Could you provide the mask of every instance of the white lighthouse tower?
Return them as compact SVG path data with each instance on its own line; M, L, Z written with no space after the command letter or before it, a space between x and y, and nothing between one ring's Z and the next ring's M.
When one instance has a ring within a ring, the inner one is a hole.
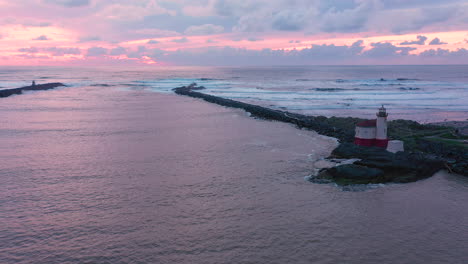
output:
M388 114L385 109L383 105L382 106L377 114L376 125L376 129L375 146L386 148L388 144L387 129L387 120Z

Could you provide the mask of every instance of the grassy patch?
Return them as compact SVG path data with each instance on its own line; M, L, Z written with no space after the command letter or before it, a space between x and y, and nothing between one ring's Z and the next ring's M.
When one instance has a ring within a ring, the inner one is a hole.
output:
M425 138L426 140L436 142L445 144L453 146L463 147L468 148L467 144L462 142L458 140L454 140L442 138L435 137L437 138Z
M455 135L452 133L444 133L446 134L439 135L439 137L447 139L453 139L464 140L468 139L468 136L459 135Z

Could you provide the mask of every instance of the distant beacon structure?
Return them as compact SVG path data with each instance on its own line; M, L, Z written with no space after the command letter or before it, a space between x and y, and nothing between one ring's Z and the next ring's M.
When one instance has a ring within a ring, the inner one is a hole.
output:
M387 136L387 120L388 114L385 109L383 105L382 106L377 114L377 119L373 120L368 120L361 122L356 125L355 144L357 145L370 147L373 146L384 148L387 148L389 140Z

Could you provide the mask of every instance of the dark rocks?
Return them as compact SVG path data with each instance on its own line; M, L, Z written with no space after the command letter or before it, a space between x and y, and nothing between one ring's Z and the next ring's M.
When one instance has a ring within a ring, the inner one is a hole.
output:
M377 183L381 182L384 176L384 172L380 169L367 167L353 164L349 164L343 165L324 170L318 175L317 179L329 179L336 183L340 185L356 184L360 184Z
M205 89L203 86L196 86L196 82L190 85L173 89L176 94L199 98L209 102L224 106L243 109L256 117L264 119L280 121L294 124L300 128L305 128L313 130L320 134L336 138L342 141L352 141L354 137L354 124L360 121L360 119L350 118L345 118L341 119L337 118L328 118L321 116L309 116L278 110L271 109L264 107L223 98L202 93L195 91Z
M431 176L439 170L446 168L445 163L426 154L420 153L399 152L395 154L389 152L383 149L375 147L364 147L355 145L351 143L342 143L332 153L332 157L337 158L358 158L362 160L357 161L353 164L359 166L366 168L380 169L384 174L374 178L363 177L356 179L346 177L347 181L346 184L356 183L376 183L395 182L400 183L407 182L411 182L426 178ZM335 168L325 170L333 175Z
M60 83L51 83L36 85L38 84L33 83L33 85L19 88L9 89L0 90L0 97L7 97L16 94L22 94L22 91L30 90L34 91L41 90L47 90L57 88L55 87L65 86L64 84Z
M352 159L350 158L366 159L371 157L375 160L384 161L389 161L393 159L394 155L393 153L384 150L384 149L376 147L366 147L360 146L350 143L341 143L337 148L333 150L331 155L332 157L341 158Z
M463 175L468 176L468 148L464 146L453 145L449 144L444 144L440 142L436 142L428 140L422 139L416 141L418 149L426 153L432 153L436 155L447 164L447 166L451 172Z

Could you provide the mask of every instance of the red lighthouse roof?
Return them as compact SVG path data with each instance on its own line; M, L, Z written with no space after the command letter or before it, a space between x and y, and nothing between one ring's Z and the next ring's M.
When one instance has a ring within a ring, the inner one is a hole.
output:
M369 120L363 121L357 124L358 127L376 127L376 121L375 119L373 120Z

